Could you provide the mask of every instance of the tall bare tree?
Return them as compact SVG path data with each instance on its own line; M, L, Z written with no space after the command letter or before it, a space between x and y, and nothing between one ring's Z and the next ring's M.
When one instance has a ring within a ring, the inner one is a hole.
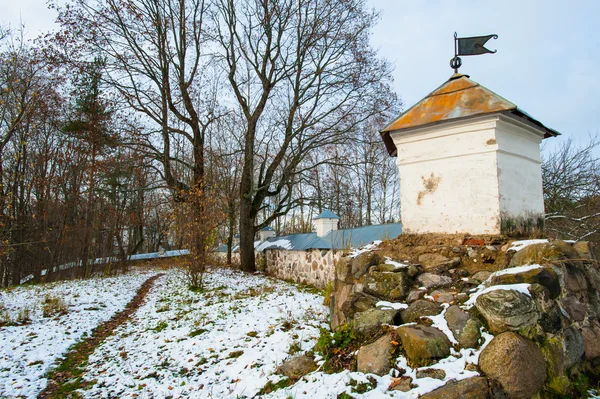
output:
M244 117L243 158L240 192L240 244L242 269L252 272L255 268L253 242L256 231L300 203L292 194L299 175L316 165L306 164L308 154L325 145L341 143L347 140L358 124L389 106L385 100L390 78L390 67L369 47L369 32L377 17L375 13L367 10L365 0L332 1L324 0L215 0L216 40L220 46L220 54L228 79L229 87ZM258 223L257 217L269 198L270 216Z

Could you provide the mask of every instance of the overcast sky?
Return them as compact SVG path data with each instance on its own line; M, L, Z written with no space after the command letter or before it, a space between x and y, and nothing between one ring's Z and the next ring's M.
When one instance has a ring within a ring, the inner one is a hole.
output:
M449 78L452 73L449 62L453 55L453 35L456 30L460 37L499 34L499 39L488 41L487 48L496 49L497 53L463 58L461 72L516 104L535 118L567 136L572 135L580 140L585 140L587 136L600 134L600 26L600 0L575 1L539 0L454 1L446 0L366 0L381 13L381 18L373 33L372 44L380 50L380 54L394 64L395 88L407 108L428 94ZM47 10L45 0L0 0L0 23L17 26L21 18L25 24L30 37L55 28L53 23L55 12Z

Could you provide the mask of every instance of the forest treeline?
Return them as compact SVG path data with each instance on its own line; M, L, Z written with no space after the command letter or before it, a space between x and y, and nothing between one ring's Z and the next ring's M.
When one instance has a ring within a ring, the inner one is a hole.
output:
M400 221L399 183L394 160L386 153L378 131L402 110L402 103L392 89L391 65L370 46L369 35L379 16L361 0L72 0L50 4L57 12L59 29L29 42L23 38L23 27L0 28L0 285L18 284L28 274L39 282L43 272L68 263L80 264L72 273L84 277L92 274L92 259L111 257L124 261L130 254L186 247L192 254L188 270L192 285L199 285L209 251L221 242L232 246L233 234L240 233L241 268L250 272L255 268L253 246L256 231L270 224L280 234L312 231L312 218L326 208L341 216L340 228ZM548 158L543 171L552 234L565 238L598 237L598 167L592 142L588 148L578 148L570 142Z

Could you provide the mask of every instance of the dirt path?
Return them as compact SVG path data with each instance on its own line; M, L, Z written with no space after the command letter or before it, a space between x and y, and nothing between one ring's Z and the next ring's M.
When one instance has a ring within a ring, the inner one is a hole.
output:
M72 346L67 353L62 362L47 374L48 382L47 386L37 397L41 399L52 398L76 398L81 396L74 391L85 387L86 383L83 379L82 376L89 357L99 345L121 325L129 320L134 312L143 304L148 293L157 279L165 274L159 274L150 278L144 282L133 299L127 305L124 310L114 315L111 319L95 328L90 336Z

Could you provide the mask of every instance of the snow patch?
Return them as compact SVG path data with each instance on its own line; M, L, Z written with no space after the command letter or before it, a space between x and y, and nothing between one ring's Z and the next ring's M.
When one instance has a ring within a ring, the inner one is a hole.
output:
M518 283L520 284L515 284L497 285L485 288L474 293L470 295L469 300L465 302L464 306L470 308L475 304L477 298L481 295L497 290L512 290L531 296L531 294L529 291L530 283Z
M372 243L356 249L352 249L350 252L349 256L350 258L354 258L358 256L363 253L370 252L376 249L382 242L381 240L376 240Z
M382 310L389 310L393 309L395 310L406 309L410 306L404 303L394 303L386 301L380 301L376 303L376 307L378 308L382 308Z
M521 273L536 269L542 268L544 267L538 264L532 264L530 265L519 266L515 267L501 270L493 273L492 276L495 276L508 275Z
M530 240L525 240L517 241L513 242L507 251L507 252L512 250L513 251L517 252L531 245L535 244L539 244L548 243L548 239L534 239Z

